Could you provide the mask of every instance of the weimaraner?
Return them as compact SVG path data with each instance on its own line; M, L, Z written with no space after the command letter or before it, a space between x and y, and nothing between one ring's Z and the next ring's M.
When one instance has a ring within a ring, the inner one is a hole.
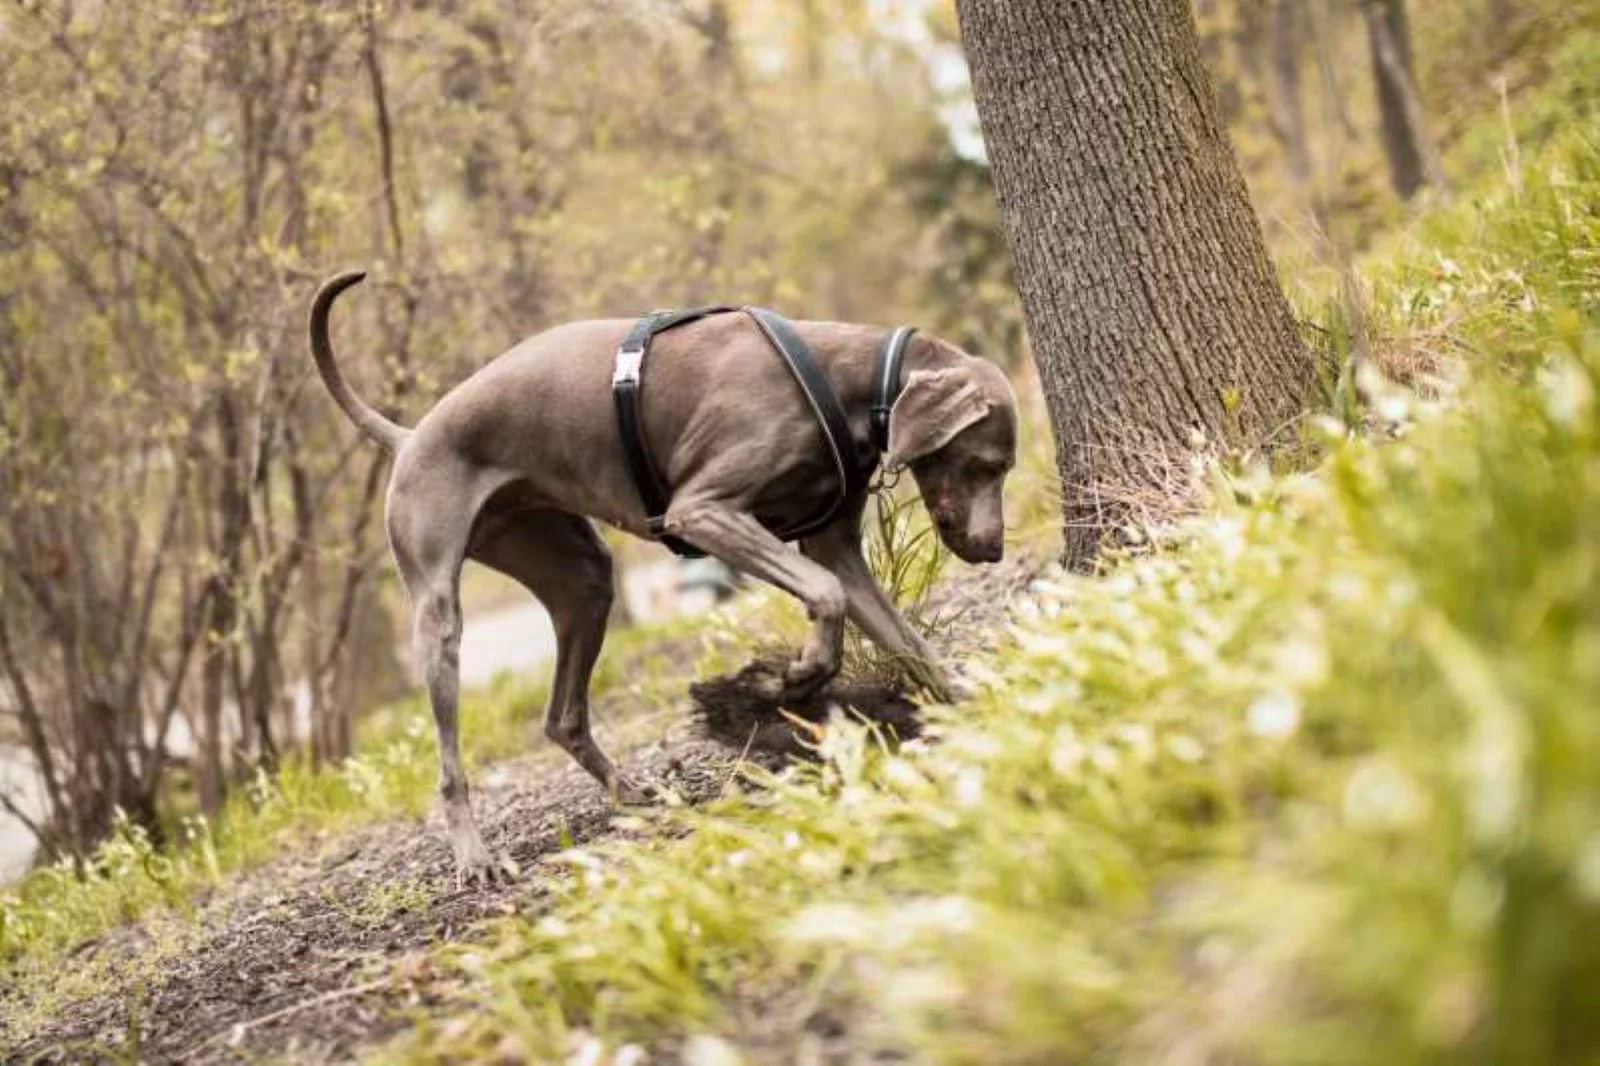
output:
M623 803L648 802L648 790L620 774L589 733L588 690L614 596L610 555L589 518L647 537L646 517L626 468L611 405L612 355L634 323L623 319L581 321L560 326L523 341L455 387L410 431L386 418L353 394L337 367L328 334L328 315L337 296L365 276L349 271L326 281L314 299L308 330L316 366L331 396L362 432L395 454L385 505L388 541L414 608L414 642L437 726L443 800L459 877L466 882L497 876L473 818L457 743L459 574L468 557L514 578L542 601L556 627L557 655L544 732ZM809 695L838 672L846 615L880 646L910 663L935 698L951 699L954 689L929 647L883 594L860 553L860 528L865 496L847 501L836 520L791 551L774 533L817 513L839 489L819 425L783 362L746 315L725 313L660 335L650 350L643 431L672 494L665 530L735 568L787 591L805 605L814 627L782 678L783 697ZM901 391L889 417L887 468L909 467L945 546L968 562L998 562L1003 552L1002 484L1016 457L1016 396L1000 369L936 338L916 334L905 349ZM796 321L793 325L825 370L846 413L859 454L868 461L872 357L886 330L862 325Z

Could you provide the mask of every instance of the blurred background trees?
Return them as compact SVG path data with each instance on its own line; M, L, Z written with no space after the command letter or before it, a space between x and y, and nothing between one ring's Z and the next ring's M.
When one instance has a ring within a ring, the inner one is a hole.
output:
M445 389L519 337L560 321L715 299L768 302L808 316L925 323L973 343L1017 337L987 190L946 138L924 62L902 33L850 0L786 4L446 0L333 6L293 0L174 0L136 5L41 0L0 10L0 217L0 710L3 740L26 750L47 802L43 816L6 797L51 852L79 853L107 831L117 807L153 830L166 784L192 785L200 809L214 812L230 786L295 743L320 760L348 754L356 712L394 695L392 586L377 515L383 460L352 435L310 379L302 332L306 299L319 277L351 262L374 267L381 294L348 314L350 373L401 420L414 420ZM987 309L965 306L954 290L986 282Z
M1019 312L957 44L953 6L940 0L377 0L330 5L301 0L5 0L0 16L0 736L40 780L38 807L0 796L53 853L79 853L105 832L118 807L154 831L174 807L215 810L230 787L293 746L322 761L348 753L359 712L396 694L394 591L376 512L386 470L314 386L302 336L305 304L316 281L339 266L371 267L377 292L342 312L344 364L362 392L408 423L481 362L522 336L563 320L714 300L764 302L804 317L916 323L1021 371L1028 366ZM1526 0L1195 0L1200 41L1270 246L1278 256L1321 260L1403 216L1407 199L1443 194L1439 153L1499 149L1455 144L1463 117L1503 90L1509 105L1593 5Z

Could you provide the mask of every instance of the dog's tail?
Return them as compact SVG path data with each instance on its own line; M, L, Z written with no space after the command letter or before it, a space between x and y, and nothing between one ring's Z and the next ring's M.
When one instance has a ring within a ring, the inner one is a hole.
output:
M367 274L363 271L346 271L326 280L314 297L309 320L310 347L321 379L335 401L360 431L392 452L396 450L409 434L409 430L391 421L356 396L339 371L329 337L328 320L333 303L342 292L362 281Z

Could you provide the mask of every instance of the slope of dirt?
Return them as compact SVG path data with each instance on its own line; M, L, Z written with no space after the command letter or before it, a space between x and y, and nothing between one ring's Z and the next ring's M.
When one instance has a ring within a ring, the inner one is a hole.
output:
M470 941L476 921L519 911L537 914L554 869L541 860L570 846L644 831L638 818L623 819L597 785L565 760L546 752L480 771L473 796L487 843L518 865L522 875L505 885L459 890L437 812L423 822L406 820L375 825L291 855L235 879L204 901L173 943L135 922L79 949L65 964L111 963L111 989L51 1009L48 1020L26 1033L10 1030L17 1007L0 991L0 1043L7 1061L235 1062L277 1055L294 1062L344 1061L402 1028L434 1002L437 976L428 967L425 950L446 941ZM774 765L797 750L783 728L720 741L709 715L685 698L669 709L601 706L608 718L651 716L659 739L626 753L624 764L687 803L700 803L720 793L744 759ZM1038 569L1035 559L964 573L935 593L935 601L958 619L936 638L941 652L956 662L993 639L1006 599ZM842 682L812 705L813 712L833 702L885 720L903 734L915 726L912 705L889 689ZM747 698L738 705L745 719L760 712ZM727 697L731 681L710 688Z

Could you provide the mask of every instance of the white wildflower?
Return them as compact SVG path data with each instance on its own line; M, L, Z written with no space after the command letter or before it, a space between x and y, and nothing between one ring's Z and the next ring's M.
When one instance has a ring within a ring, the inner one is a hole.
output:
M1416 824L1426 814L1427 800L1409 774L1390 759L1376 758L1363 763L1350 775L1343 793L1343 808L1346 818L1354 825L1371 828L1403 828Z
M1385 421L1392 424L1406 421L1411 413L1411 402L1409 396L1398 390L1392 390L1379 397L1375 405L1376 413Z
M1265 739L1282 739L1293 735L1299 727L1301 716L1300 702L1297 696L1281 688L1274 688L1258 696L1249 707L1247 714L1247 728L1252 735Z
M913 790L927 784L922 775L906 760L898 757L894 757L885 761L882 770L883 780L893 787L904 790Z
M593 1034L581 1032L574 1035L573 1042L575 1046L567 1059L567 1066L602 1066L605 1060L605 1045Z
M980 804L984 794L984 771L979 767L966 767L958 775L955 782L954 799L957 805L964 809L970 809Z
M699 1034L688 1039L683 1046L680 1060L683 1066L741 1066L743 1058L733 1046L722 1038L707 1034Z
M1140 761L1147 761L1153 756L1155 749L1153 729L1147 724L1139 722L1122 723L1116 730L1116 735Z
M1180 734L1168 737L1165 743L1167 751L1175 758L1182 762L1193 764L1202 760L1204 756L1204 749L1200 742L1192 737Z
M1336 602L1349 603L1359 600L1365 591L1365 585L1358 575L1349 571L1340 571L1331 576L1328 583L1328 593Z
M1314 687L1325 681L1329 668L1329 655L1320 634L1309 630L1298 637L1279 645L1274 654L1273 670L1276 677L1286 684L1306 688Z
M804 907L785 927L784 934L788 939L799 942L828 942L846 944L867 943L875 934L879 925L876 918L860 906L835 902L823 902Z
M1546 414L1557 424L1565 428L1572 428L1586 421L1594 401L1594 389L1582 366L1570 358L1563 357L1551 361L1539 370L1538 383Z
M1244 522L1238 517L1219 517L1212 522L1213 541L1217 546L1225 562L1230 563L1237 561L1242 555L1245 549Z
M941 939L970 932L977 925L972 902L961 896L916 898L895 908L887 917L884 927L890 946L901 948L928 939L930 933Z
M955 1006L963 1000L963 989L961 983L948 969L927 967L896 968L893 980L884 982L879 991L887 998L887 1006L894 1013L920 1012L938 1008Z
M1087 756L1087 749L1070 726L1064 726L1057 730L1050 752L1049 763L1052 771L1063 777L1074 777Z
M1344 440L1349 436L1349 429L1343 421L1333 416L1325 414L1321 414L1311 418L1311 427L1316 434L1324 439L1326 443L1331 443Z
M1414 603L1418 595L1418 589L1413 581L1405 577L1397 577L1390 581L1386 589L1386 593L1389 601L1395 607L1405 607Z

